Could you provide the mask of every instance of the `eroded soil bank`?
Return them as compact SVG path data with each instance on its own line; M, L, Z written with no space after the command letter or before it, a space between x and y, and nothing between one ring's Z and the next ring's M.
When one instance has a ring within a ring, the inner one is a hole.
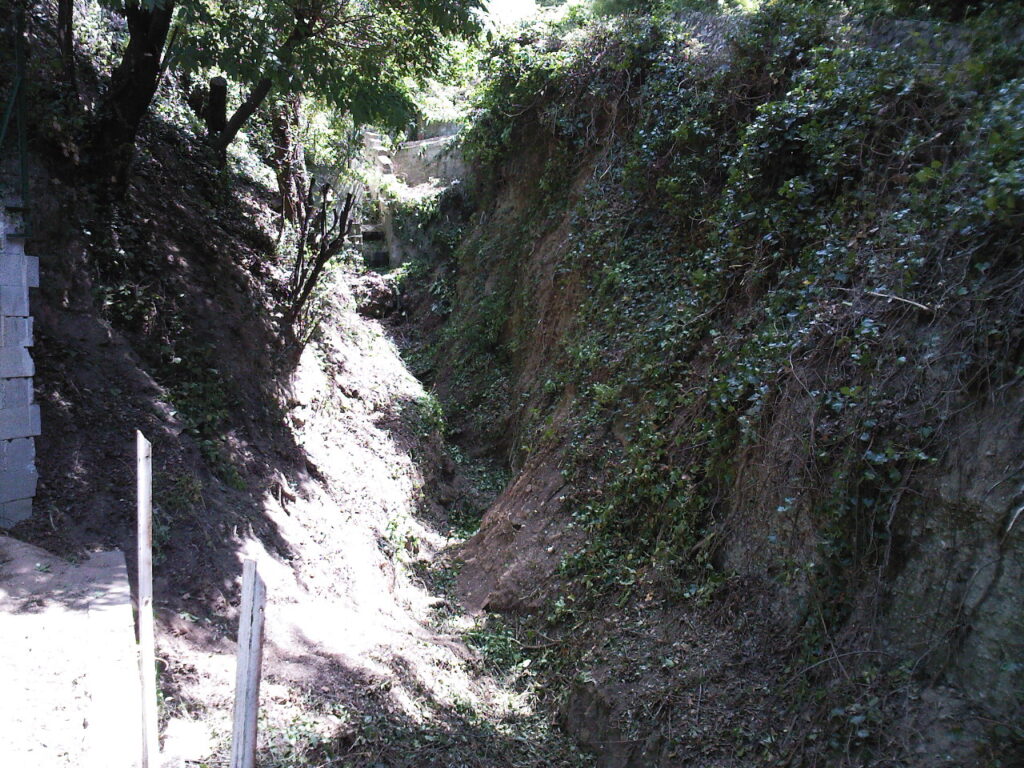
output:
M750 16L691 13L596 22L584 29L540 25L493 47L492 78L462 145L475 162L476 184L440 197L428 220L426 278L410 301L425 332L412 345L416 368L435 386L459 438L509 467L513 476L463 549L457 591L467 608L497 615L530 646L529 661L561 692L563 724L608 765L1007 766L1021 762L1024 536L1020 521L1024 486L1022 230L1018 194L1002 186L1020 167L1018 136L1024 98L1018 27L994 32L995 16L964 26L845 18L812 6L770 2Z

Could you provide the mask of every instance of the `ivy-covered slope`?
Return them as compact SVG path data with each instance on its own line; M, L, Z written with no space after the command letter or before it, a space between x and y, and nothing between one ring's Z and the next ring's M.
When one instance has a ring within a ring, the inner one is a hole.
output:
M435 349L438 386L465 437L507 459L516 474L463 552L462 594L474 608L532 613L555 636L611 604L709 605L742 587L765 598L756 609L791 642L785 663L810 670L821 691L860 677L954 686L1005 738L1018 739L1024 676L1024 524L1020 517L1024 461L1024 260L1024 53L1020 18L1007 9L963 26L862 22L825 15L813 5L770 3L752 17L627 18L587 27L539 28L495 45L491 78L464 146L479 168L480 211L432 290L454 297ZM836 738L805 746L814 755L904 755L913 740L894 747L892 712L879 705L870 728L855 716L822 726Z

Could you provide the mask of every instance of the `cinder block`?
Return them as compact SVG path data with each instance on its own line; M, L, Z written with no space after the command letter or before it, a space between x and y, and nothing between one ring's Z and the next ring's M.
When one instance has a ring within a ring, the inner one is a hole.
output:
M4 472L16 470L29 471L34 471L35 453L34 438L20 438L14 440L0 441L0 472Z
M31 257L24 255L12 255L8 249L0 255L0 285L7 285L28 286L29 262ZM35 272L39 271L36 265Z
M37 257L25 255L22 244L15 241L10 241L5 246L0 254L0 285L25 285L29 287L39 287L39 261Z
M6 442L8 460L13 465L34 466L36 454L34 438L28 437L15 439Z
M0 504L0 528L9 528L22 521L31 517L32 513L32 500L27 498Z
M24 241L19 238L14 238L7 242L5 236L4 252L9 255L14 256L24 256Z
M27 238L24 232L20 231L12 231L9 227L4 240L3 252L15 255L23 255L25 252L25 247Z
M0 408L4 409L25 407L33 404L33 387L31 378L13 378L9 379L0 379Z
M0 315L19 317L27 317L29 314L28 293L27 286L18 286L0 285Z
M0 348L7 347L29 347L33 345L33 330L34 326L32 317L7 317L0 315Z
M40 432L40 414L38 404L17 408L9 408L0 410L0 440L9 440L19 438L39 436Z
M34 364L27 348L21 347L2 347L0 351L0 378L17 378L30 377L34 375Z
M38 477L34 467L27 469L15 469L0 473L0 503L8 503L17 500L34 497L36 490Z

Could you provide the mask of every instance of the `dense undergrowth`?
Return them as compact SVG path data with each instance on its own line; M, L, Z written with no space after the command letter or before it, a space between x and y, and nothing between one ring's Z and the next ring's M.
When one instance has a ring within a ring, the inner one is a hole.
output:
M826 706L798 752L810 764L894 764L909 755L886 728L894 713L878 703L880 692L924 674L942 678L966 629L955 605L940 603L940 628L916 662L864 652L891 635L883 618L894 603L892 585L919 551L917 537L940 503L929 487L958 438L958 418L988 405L1012 402L1024 375L1024 164L1024 60L1019 7L1003 6L960 26L846 18L816 3L768 3L751 16L628 16L580 28L576 19L526 30L494 46L488 80L463 148L478 164L482 217L438 278L455 298L436 357L454 376L449 398L465 429L502 453L515 470L554 455L571 490L574 524L587 532L582 550L563 553L564 592L553 604L553 627L569 628L613 597L621 607L653 583L671 600L712 600L718 586L740 575L756 575L783 596L778 614L797 640L794 657L814 666L851 651L858 680L823 682L828 701L872 702L869 725L854 709L848 734ZM978 747L991 765L1010 765L998 756L1020 733L1020 647L1010 642L994 654L992 710L998 747ZM538 275L554 275L559 316L570 319L562 336L539 336ZM1013 551L1007 520L986 510L983 501L960 510L957 530L993 524L1001 552ZM767 745L759 757L772 765L787 752ZM536 258L555 259L548 272L537 269Z
M1017 261L1023 185L1019 153L1024 95L1011 43L956 57L953 42L907 36L892 52L873 49L869 33L796 8L775 5L733 36L731 61L711 61L685 22L673 28L635 20L598 33L575 48L546 55L535 46L516 46L516 57L533 56L526 74L493 84L485 114L466 141L472 155L497 170L510 145L534 132L550 140L533 212L549 223L570 196L567 183L601 145L603 172L573 200L573 243L558 271L585 275L587 290L576 331L564 346L563 380L541 383L552 398L572 379L590 406L580 419L598 422L610 407L633 410L636 435L624 457L629 468L593 511L604 528L628 534L672 530L660 544L666 552L692 545L711 503L732 480L724 463L737 445L758 441L764 407L779 395L780 377L830 341L833 361L808 393L834 423L813 459L850 454L838 495L864 501L895 488L907 463L928 460L924 449L943 410L941 400L906 409L881 382L908 388L901 370L922 363L906 353L954 358L951 374L964 391L998 388L1020 376ZM505 338L508 297L497 292L477 302L472 345L513 354L518 340ZM928 326L939 309L963 325L955 350L914 349L906 326ZM540 424L523 428L525 451L545 436ZM586 431L574 464L596 456ZM678 461L682 446L701 447L699 460ZM705 392L684 384L696 371L711 385ZM679 424L679 410L703 412L695 422ZM661 474L659 457L675 459L676 473ZM622 116L603 115L609 104L625 103Z

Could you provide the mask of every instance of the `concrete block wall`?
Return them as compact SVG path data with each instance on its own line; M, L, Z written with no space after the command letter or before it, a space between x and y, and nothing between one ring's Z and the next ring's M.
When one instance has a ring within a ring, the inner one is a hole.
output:
M8 528L32 515L32 502L37 486L34 437L40 434L39 408L33 401L33 384L34 366L30 351L33 344L33 326L29 311L29 288L39 286L39 259L25 254L24 247L25 237L21 207L17 202L7 201L0 207L0 528Z
M426 183L433 179L446 185L457 179L466 178L468 167L451 137L440 137L404 143L397 151L392 159L395 174L411 187Z

